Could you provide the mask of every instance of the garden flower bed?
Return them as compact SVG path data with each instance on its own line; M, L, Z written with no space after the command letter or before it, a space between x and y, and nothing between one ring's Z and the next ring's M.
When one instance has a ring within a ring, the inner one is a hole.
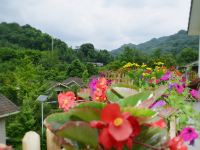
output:
M105 149L128 150L126 149L137 150L144 150L148 149L159 150L163 149L178 150L187 150L187 144L193 145L198 136L197 130L199 130L198 121L198 117L199 113L192 109L192 103L185 100L196 101L200 99L198 90L187 88L187 82L181 72L172 67L168 70L162 62L157 62L155 68L151 68L144 64L140 65L135 63L127 63L122 69L133 81L133 86L122 86L122 84L114 84L102 74L98 77L93 79L89 84L89 89L83 89L77 94L77 98L74 93L70 91L63 92L58 95L59 108L63 109L64 113L56 113L49 116L45 119L45 126L49 129L57 136L57 140L66 150L81 149L98 150ZM193 119L193 124L189 121Z

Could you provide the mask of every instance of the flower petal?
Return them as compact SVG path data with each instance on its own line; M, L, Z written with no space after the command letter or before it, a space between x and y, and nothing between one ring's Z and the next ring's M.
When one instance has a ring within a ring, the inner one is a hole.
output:
M120 112L120 108L118 104L107 104L102 111L101 116L101 120L107 123L113 122L116 118L121 116Z
M117 141L123 141L128 139L132 133L132 131L133 131L130 123L128 122L130 121L124 120L123 119L123 123L119 126L116 126L112 123L109 124L108 130L111 136Z
M90 124L91 127L94 128L99 128L100 129L106 126L106 124L104 122L100 121L91 121Z
M141 130L139 123L135 117L131 116L128 118L128 120L131 124L133 131L131 135L132 139L133 138L139 134Z
M100 133L99 138L99 143L102 144L105 149L110 149L113 145L114 141L110 135L109 136L108 128L104 128Z

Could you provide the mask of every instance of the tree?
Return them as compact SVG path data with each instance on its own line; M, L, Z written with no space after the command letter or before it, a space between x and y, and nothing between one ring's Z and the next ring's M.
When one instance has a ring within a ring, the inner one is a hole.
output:
M88 70L85 70L82 75L82 78L85 83L87 83L89 76Z
M138 50L127 47L125 47L123 53L119 55L119 60L121 61L130 62L134 62L139 63L146 62L146 58L145 54L144 54L139 51Z
M70 77L82 77L82 74L86 69L85 65L81 63L79 59L74 60L72 63L71 63L67 69L67 75Z
M187 48L183 49L177 57L179 64L184 65L188 63L194 62L194 61L198 60L198 51L195 50L190 48Z
M87 44L82 44L78 50L78 56L80 60L87 62L91 62L95 61L95 60L97 53L95 50L94 45L90 43L85 43Z
M113 60L113 58L111 54L106 50L100 50L99 52L98 50L96 61L99 62L103 63L104 65L107 64Z

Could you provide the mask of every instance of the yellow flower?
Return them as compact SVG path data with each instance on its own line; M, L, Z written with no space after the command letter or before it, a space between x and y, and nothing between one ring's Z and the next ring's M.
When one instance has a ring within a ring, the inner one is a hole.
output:
M143 63L141 67L143 68L147 66L147 65Z
M134 63L132 64L136 67L138 67L140 66L136 63Z
M142 76L146 77L150 75L147 73L142 73Z
M152 68L145 68L148 70L152 71Z
M122 67L124 68L129 68L133 66L133 64L129 62Z
M158 62L157 65L164 65L164 63L162 62Z

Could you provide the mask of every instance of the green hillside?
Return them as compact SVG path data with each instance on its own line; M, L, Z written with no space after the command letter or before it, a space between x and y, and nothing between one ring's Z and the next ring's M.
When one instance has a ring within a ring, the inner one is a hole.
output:
M15 23L6 23L4 22L0 24L0 47L24 48L28 49L45 50L50 50L51 48L52 39L51 36L45 33L42 33L41 31L34 28L29 25L25 25L21 26L19 24ZM55 49L59 49L66 50L67 48L67 44L64 42L58 39L54 39L54 47Z
M149 54L155 50L159 49L164 52L171 52L174 54L176 54L180 52L181 50L185 48L198 49L198 37L196 36L188 36L186 31L185 30L181 30L177 33L169 36L166 36L158 38L154 38L148 41L137 45L133 44L127 44L123 45L119 48L112 51L110 52L115 55L116 55L123 52L121 51L123 51L125 47L128 47L136 49L144 52L148 54Z

